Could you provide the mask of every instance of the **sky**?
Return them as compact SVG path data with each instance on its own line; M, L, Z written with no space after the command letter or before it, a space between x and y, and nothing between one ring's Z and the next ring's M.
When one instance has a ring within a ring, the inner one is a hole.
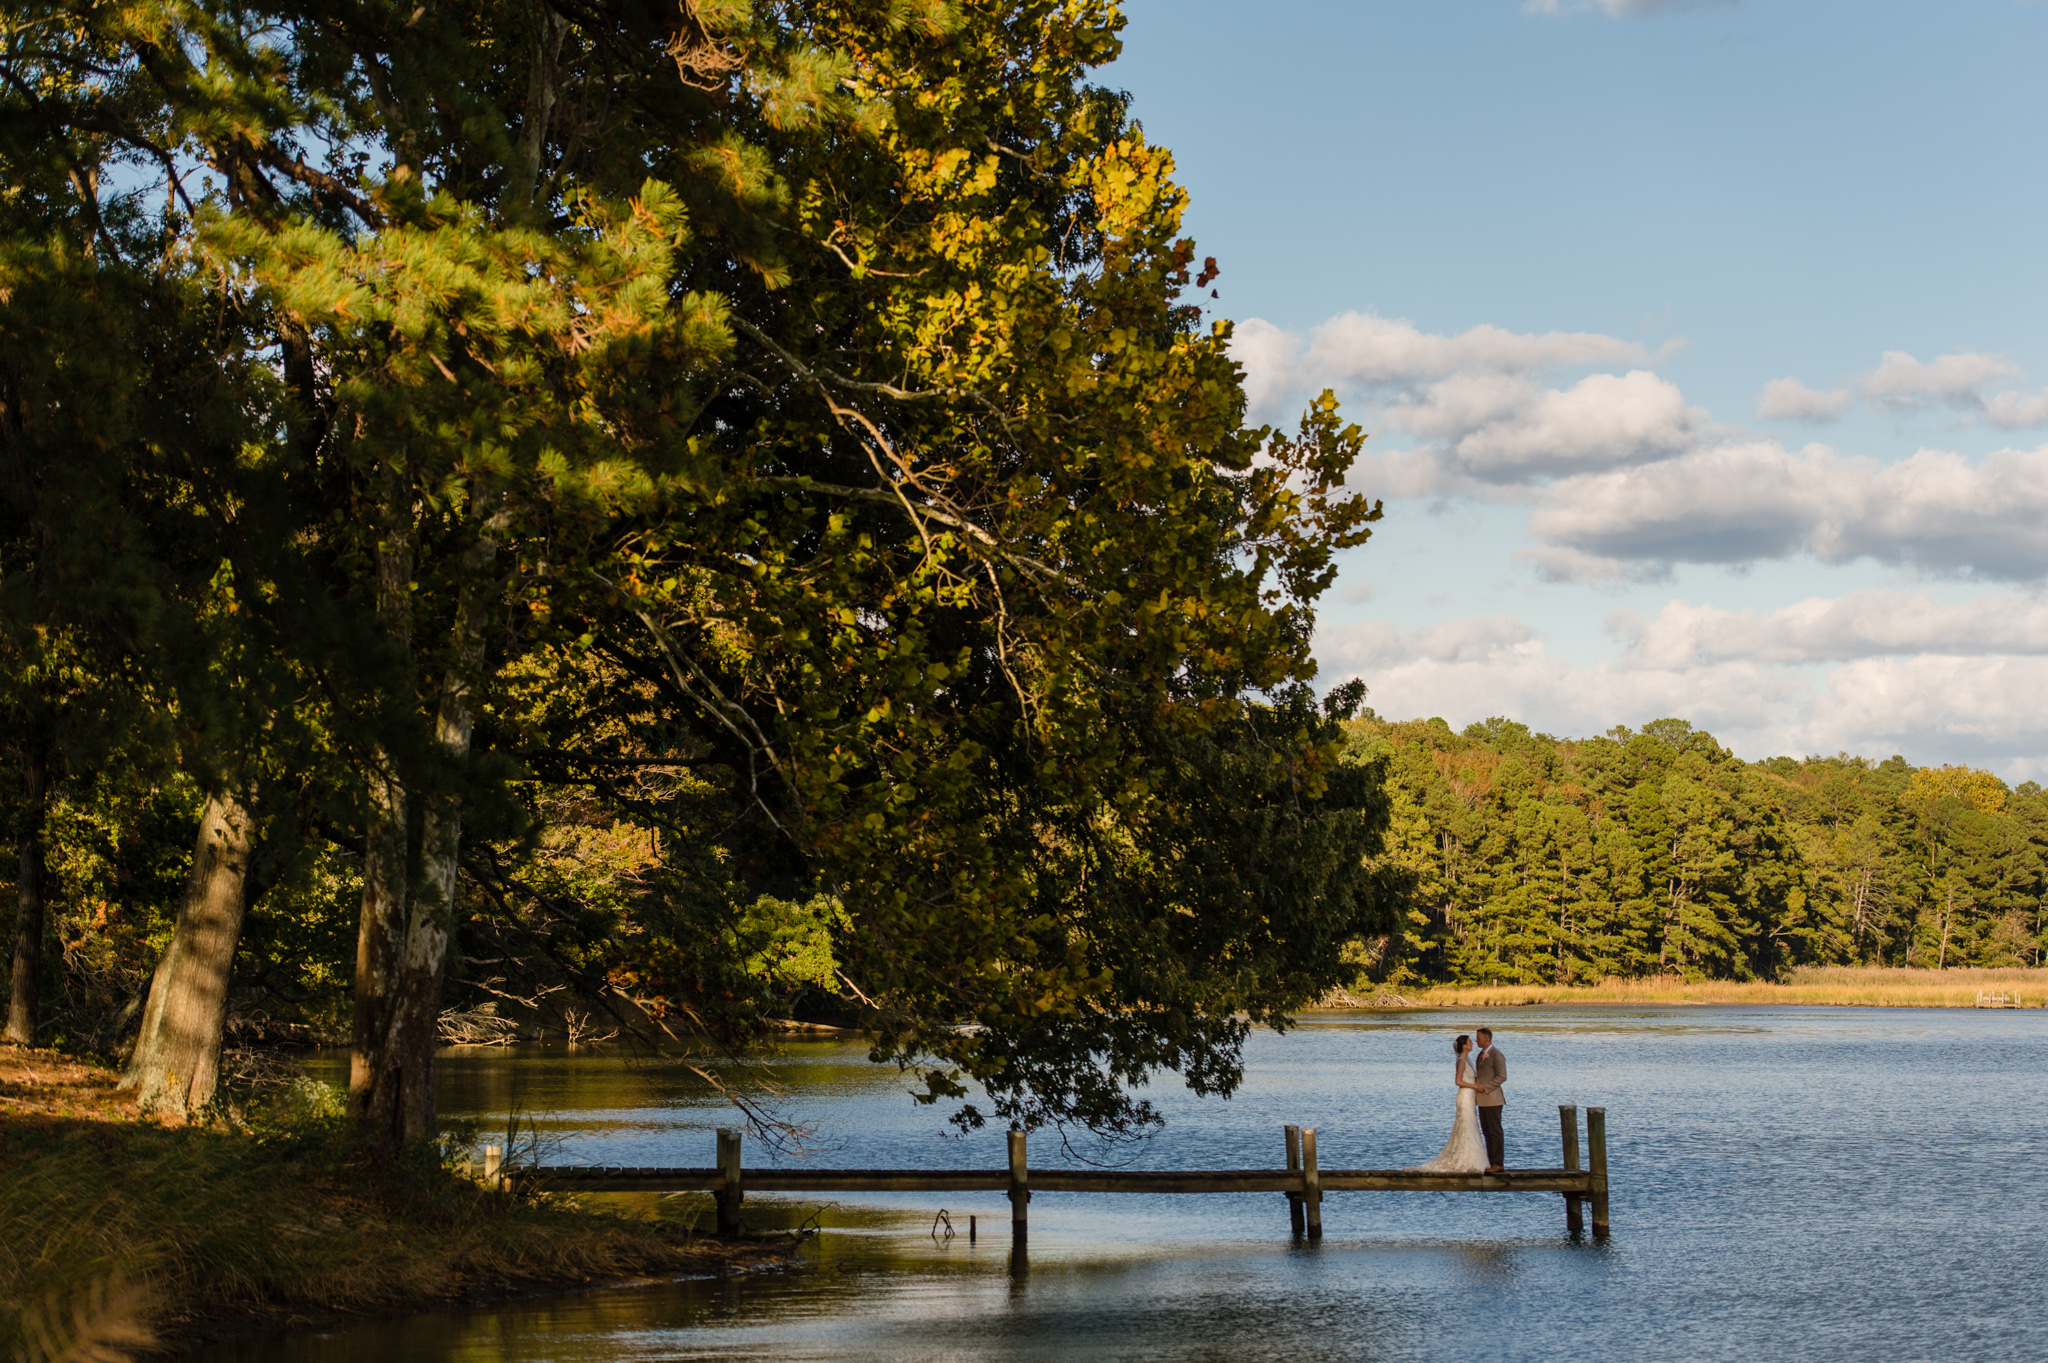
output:
M1383 718L1441 716L1457 727L1498 714L1565 737L1676 715L1707 729L1744 758L1836 752L1988 766L2009 781L2048 780L2048 86L2048 5L2034 0L1755 0L1728 4L1649 0L1126 0L1125 54L1099 78L1130 93L1147 138L1173 149L1200 255L1215 255L1255 420L1288 423L1326 386L1371 437L1350 485L1387 503L1371 543L1349 552L1319 614L1320 684L1361 677Z

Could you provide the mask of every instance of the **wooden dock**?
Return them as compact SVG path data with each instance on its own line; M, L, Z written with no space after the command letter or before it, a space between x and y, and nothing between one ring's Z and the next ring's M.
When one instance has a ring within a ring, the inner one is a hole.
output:
M1496 1173L1450 1174L1378 1169L1321 1169L1317 1161L1315 1127L1284 1127L1285 1168L1193 1171L1029 1169L1024 1132L1010 1132L1008 1169L944 1169L742 1168L740 1131L719 1129L715 1167L542 1166L516 1172L498 1170L497 1147L487 1147L485 1176L535 1190L574 1192L709 1192L717 1195L719 1233L737 1233L745 1193L1001 1192L1011 1201L1013 1238L1021 1243L1028 1232L1028 1205L1034 1193L1282 1193L1288 1198L1293 1234L1319 1240L1322 1233L1321 1205L1324 1194L1343 1192L1537 1192L1563 1195L1569 1233L1583 1233L1583 1203L1591 1202L1593 1236L1604 1239L1610 1231L1604 1108L1586 1109L1587 1167L1581 1168L1578 1108L1560 1106L1562 1167L1511 1169Z

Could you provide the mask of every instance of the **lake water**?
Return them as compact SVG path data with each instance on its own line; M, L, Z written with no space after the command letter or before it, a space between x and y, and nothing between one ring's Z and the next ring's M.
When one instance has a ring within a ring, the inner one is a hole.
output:
M746 1201L752 1225L789 1224L815 1214L824 1228L793 1268L556 1297L242 1344L202 1355L212 1363L592 1363L596 1360L902 1360L2034 1359L2048 1357L2048 1200L2041 1161L2048 1124L2048 1012L1695 1008L1603 1010L1526 1007L1491 1015L1511 1070L1506 1117L1510 1166L1559 1164L1558 1103L1607 1108L1614 1235L1603 1244L1569 1242L1557 1195L1328 1193L1320 1244L1293 1243L1281 1195L1036 1195L1027 1272L1010 1271L1007 1204L999 1194L839 1196L826 1205ZM1197 1100L1163 1083L1153 1093L1170 1120L1164 1134L1115 1158L1153 1168L1279 1167L1284 1122L1317 1126L1323 1167L1400 1167L1432 1156L1449 1130L1450 1035L1483 1018L1413 1014L1312 1016L1288 1034L1254 1036L1244 1088L1229 1102ZM443 1110L501 1122L509 1109L537 1115L549 1162L712 1165L714 1129L732 1118L671 1068L617 1055L452 1051L443 1062ZM1002 1168L1004 1133L947 1134L942 1112L912 1105L895 1073L866 1065L860 1046L825 1040L789 1046L785 1111L817 1128L821 1164ZM1034 1169L1070 1162L1053 1133L1032 1137ZM942 1205L962 1234L946 1243L927 1234ZM749 1138L746 1163L789 1163ZM667 1214L697 1215L706 1198L669 1203Z

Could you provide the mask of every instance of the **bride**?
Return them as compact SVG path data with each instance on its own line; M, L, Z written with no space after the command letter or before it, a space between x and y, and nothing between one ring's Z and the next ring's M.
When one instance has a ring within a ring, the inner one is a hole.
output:
M1476 1097L1478 1087L1473 1066L1469 1056L1471 1041L1469 1036L1460 1034L1454 1041L1454 1083L1456 1087L1455 1114L1452 1132L1441 1152L1433 1158L1411 1170L1417 1172L1479 1173L1489 1166L1478 1119Z

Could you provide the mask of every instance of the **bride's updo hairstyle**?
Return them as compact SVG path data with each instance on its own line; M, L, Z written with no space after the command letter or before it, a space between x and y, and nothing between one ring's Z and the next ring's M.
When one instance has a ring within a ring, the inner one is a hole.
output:
M1468 1048L1471 1038L1465 1034L1460 1034L1454 1040L1454 1054L1461 1054Z

